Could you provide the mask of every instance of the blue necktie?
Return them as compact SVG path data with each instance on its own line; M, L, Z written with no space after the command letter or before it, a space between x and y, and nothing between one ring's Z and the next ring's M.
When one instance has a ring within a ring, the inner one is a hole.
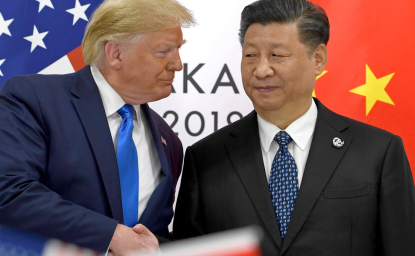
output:
M288 145L293 139L284 131L280 131L275 135L274 140L279 144L279 148L274 158L271 169L269 188L272 200L274 210L280 230L282 240L284 240L290 222L291 214L294 208L298 192L298 181L297 168L294 160L288 150Z
M123 118L118 135L117 154L116 154L118 165L120 179L122 202L124 225L131 227L135 226L138 221L138 186L139 182L138 169L138 160L136 147L132 137L133 125L133 120L134 108L130 105L126 104L116 112Z

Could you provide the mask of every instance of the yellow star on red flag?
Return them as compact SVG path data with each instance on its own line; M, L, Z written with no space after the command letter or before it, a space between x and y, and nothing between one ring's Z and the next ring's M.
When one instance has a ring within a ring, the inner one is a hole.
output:
M368 115L377 101L381 101L393 105L395 105L385 90L386 87L390 81L394 74L394 73L388 75L381 78L377 79L367 64L366 66L366 84L365 84L354 89L350 90L350 92L364 96L366 96L366 116Z
M415 176L415 116L413 112L415 105L412 95L415 95L415 86L413 86L413 61L415 57L415 47L411 47L415 39L415 31L412 26L415 22L415 16L413 12L415 5L415 0L403 0L396 4L391 5L389 0L367 1L323 0L312 0L325 9L330 21L330 40L327 46L328 61L325 67L329 72L316 81L315 91L319 100L332 111L348 117L383 129L401 137L403 141L414 178ZM346 22L344 17L353 17ZM391 18L385 19L386 15Z

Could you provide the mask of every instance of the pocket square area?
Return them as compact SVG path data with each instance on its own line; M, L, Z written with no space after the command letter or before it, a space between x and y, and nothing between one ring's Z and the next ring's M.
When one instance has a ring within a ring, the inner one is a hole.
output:
M323 194L324 198L329 199L348 199L353 198L362 197L370 195L371 188L371 184L365 184L360 186L347 188L328 188L324 190Z

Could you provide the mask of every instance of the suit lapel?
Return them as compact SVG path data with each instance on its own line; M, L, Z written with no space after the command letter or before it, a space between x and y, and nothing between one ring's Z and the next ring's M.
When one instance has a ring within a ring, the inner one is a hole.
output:
M232 141L226 145L227 151L237 173L259 215L260 215L265 227L267 228L271 237L278 247L281 248L281 237L269 194L268 185L266 178L259 135L256 112L253 112L245 118L246 122L240 125L241 130L236 130L231 133L234 137Z
M287 250L297 235L324 189L326 185L351 142L352 138L341 131L347 130L347 124L336 114L327 109L317 100L315 100L318 108L318 115L312 143L306 165L303 178L296 203L291 219L290 225L281 250L281 255ZM333 140L336 136L344 141L344 145L340 148L333 147Z
M72 100L75 109L82 123L98 164L108 198L113 218L123 223L120 182L116 156L105 112L99 92L95 82L90 72L90 67L88 66L76 73L74 84L70 92L77 97ZM159 131L150 109L147 104L143 104L142 107L148 121L152 136L160 161L162 170L165 176L153 193L149 200L145 210L142 215L139 222L144 224L149 228L156 222L159 215L169 199L168 195L170 194L174 182L172 169L168 160L170 155L168 148L161 141L161 135L163 131Z
M74 84L71 89L71 93L76 96L72 101L84 128L97 162L104 184L113 218L123 223L120 185L118 167L114 147L105 112L97 86L91 74L89 65L76 73Z
M152 115L151 109L149 108L148 104L143 104L141 106L146 116L151 132L152 136L159 158L161 166L162 171L165 176L161 181L152 194L149 200L145 210L140 218L139 223L143 224L150 229L155 223L157 221L158 217L167 204L170 197L167 195L170 195L174 185L173 171L169 160L170 158L170 154L169 147L163 144L161 139L163 131L159 129ZM167 138L166 134L163 138ZM166 144L169 142L167 140Z

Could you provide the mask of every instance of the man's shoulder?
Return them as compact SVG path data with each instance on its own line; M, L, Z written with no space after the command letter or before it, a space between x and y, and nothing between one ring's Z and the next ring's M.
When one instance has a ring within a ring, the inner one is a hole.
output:
M355 130L355 133L365 132L370 133L374 134L372 135L390 136L394 136L394 134L381 128L362 122L354 119L343 116L340 117L344 118L349 125L349 126Z
M49 94L54 94L57 92L62 91L69 92L72 88L74 84L78 83L80 88L85 88L87 82L89 84L93 83L93 80L89 66L85 66L85 67L78 71L73 73L65 74L33 74L17 76L13 77L6 81L6 82L0 90L4 92L11 91L20 91L33 90L38 93ZM89 85L85 91L92 91L88 89L94 88L95 86Z
M9 79L6 83L30 83L35 85L39 84L40 85L46 85L45 82L66 81L73 81L76 74L77 73L70 73L68 74L32 74L16 76Z
M362 140L379 140L390 141L395 135L390 132L375 126L353 119L334 112L329 109L323 105L323 109L319 108L319 117L328 123L336 129L339 130L345 129L349 133L358 138ZM322 105L320 102L319 104L321 107Z
M2 90L4 92L20 92L27 93L28 89L30 91L32 90L38 93L52 93L56 91L63 90L68 90L73 82L75 78L75 72L70 74L62 75L48 75L36 74L17 76L11 78L3 85Z
M212 148L222 146L224 145L234 138L248 129L257 127L257 115L255 111L253 111L247 115L239 120L222 128L215 132L202 139L191 146L193 148L203 148L207 147Z

